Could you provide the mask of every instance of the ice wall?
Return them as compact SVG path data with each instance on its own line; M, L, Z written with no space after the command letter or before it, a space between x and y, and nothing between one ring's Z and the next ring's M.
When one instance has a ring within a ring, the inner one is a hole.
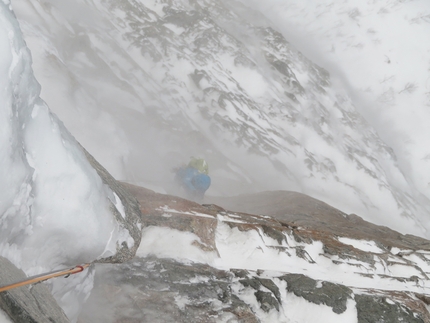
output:
M104 185L97 173L88 162L81 148L64 126L39 97L40 87L33 75L31 64L31 55L22 37L21 30L8 0L0 0L0 180L0 255L7 258L30 275L85 262L91 262L99 258L111 256L116 253L118 243L130 240L128 234L116 221L109 208L120 203L108 186ZM76 317L80 304L92 287L92 272L66 280L53 280L54 295L72 320Z

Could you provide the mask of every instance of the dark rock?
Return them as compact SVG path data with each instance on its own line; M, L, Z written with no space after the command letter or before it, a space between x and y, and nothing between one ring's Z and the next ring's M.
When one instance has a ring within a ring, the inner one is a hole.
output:
M262 285L263 286L272 292L276 299L280 304L282 302L280 293L279 289L276 285L271 279L267 279L255 277L251 277L253 278L242 279L238 281L245 287L249 287L252 288L257 291L260 291ZM276 308L279 310L279 307Z
M315 304L324 304L332 308L333 312L340 314L344 312L347 308L346 303L349 297L351 299L352 291L348 287L328 282L322 282L320 288L317 284L317 281L300 274L290 274L279 277L287 282L287 290L294 293L296 296L301 297Z
M372 323L376 322L387 323L395 322L414 323L424 323L425 321L405 306L403 306L397 302L390 300L385 297L379 297L375 295L356 295L355 298L357 310L358 323Z
M236 269L231 269L231 271L235 276L239 278L243 278L248 277L246 276L250 273L246 270Z
M230 319L235 322L257 323L259 321L248 305L232 292L230 287L235 276L230 272L216 269L209 266L200 264L186 265L173 260L151 257L143 259L137 259L123 264L111 265L97 265L95 288L88 301L80 318L81 322L105 322L104 315L115 316L117 322L132 322L132 319L138 317L141 322L161 323L168 322L218 322L221 317ZM107 313L101 313L92 310L93 306L99 305L107 309ZM264 296L264 303L273 304L269 297ZM277 301L272 297L276 304L271 306L278 305Z
M269 312L271 309L276 308L277 311L279 311L279 304L277 300L272 296L272 293L260 291L258 291L253 294L257 297L256 298L261 305L261 307L265 312Z
M118 263L126 261L133 258L139 245L141 240L142 224L140 207L136 198L126 190L122 184L114 179L104 167L90 154L81 146L88 160L92 166L97 172L104 184L110 187L111 190L116 193L124 206L125 218L121 215L112 202L110 209L116 220L118 222L127 230L134 241L134 244L130 249L124 241L121 246L117 245L117 253L112 256L98 260L98 262Z
M281 303L282 302L280 292L278 286L270 279L264 279L260 278L259 280L263 286L270 290L275 296L279 303Z
M256 290L259 290L261 285L261 284L260 280L253 278L249 278L251 279L245 279L238 281L245 287L250 287Z
M9 316L14 323L67 323L69 321L63 311L58 305L47 287L43 283L30 286L23 286L0 293L0 306ZM0 285L5 285L24 280L27 278L24 272L16 267L6 258L0 257Z
M266 225L262 225L263 232L268 236L269 236L275 240L278 241L279 244L282 244L283 241L285 241L285 236L278 230L274 229L271 227Z
M315 263L315 262L305 249L303 247L299 246L300 247L296 247L296 256L305 260L309 262L310 263Z

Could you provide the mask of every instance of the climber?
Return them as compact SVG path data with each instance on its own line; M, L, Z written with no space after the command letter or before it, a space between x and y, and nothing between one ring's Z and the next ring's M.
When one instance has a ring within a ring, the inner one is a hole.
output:
M209 187L211 183L211 179L208 175L208 164L204 159L192 157L188 164L175 169L175 180L180 187L185 193L185 197L194 201L198 202L202 202L206 191Z

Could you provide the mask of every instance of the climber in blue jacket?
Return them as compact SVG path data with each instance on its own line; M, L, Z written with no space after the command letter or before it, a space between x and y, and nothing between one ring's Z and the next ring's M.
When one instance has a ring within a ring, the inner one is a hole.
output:
M179 185L185 192L186 198L199 202L203 200L206 190L210 187L211 183L211 179L208 174L208 166L205 160L200 158L196 158L192 157L190 162L185 166L176 169L176 180Z

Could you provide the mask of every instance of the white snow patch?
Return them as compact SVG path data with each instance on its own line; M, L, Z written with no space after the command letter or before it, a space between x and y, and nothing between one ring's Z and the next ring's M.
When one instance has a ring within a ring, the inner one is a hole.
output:
M121 200L118 195L114 192L113 192L115 199L115 206L116 208L124 219L126 218L126 216L124 206Z
M353 246L354 248L367 252L378 253L384 253L385 251L378 247L374 241L364 240L359 240L343 237L339 237L338 239L341 243Z
M355 300L349 299L347 301L347 310L340 314L334 313L331 307L322 304L318 305L310 302L300 297L295 296L293 293L287 293L286 297L286 301L282 303L284 312L288 319L287 322L308 323L324 323L328 322L335 323L342 323L346 322L351 323L358 323L356 305Z
M13 323L9 316L1 309L0 310L0 323Z
M206 252L192 243L196 242L202 244L200 238L196 235L189 232L185 232L169 228L149 226L149 227L143 229L141 242L136 254L137 256L142 257L153 255L162 258L170 258L187 263L193 262L202 263L213 263L214 258L217 257L216 252Z
M138 0L138 1L143 3L144 5L155 12L158 16L163 17L165 14L163 10L164 7L168 5L156 0L148 1Z
M158 208L156 209L159 210L166 212L161 216L167 217L172 214L177 214L188 215L206 218L214 219L214 217L209 215L197 212L191 211L192 212L186 211L179 211L171 208L166 205Z
M183 295L177 295L174 297L175 303L181 311L185 310L186 306L190 303L189 298Z
M185 31L185 29L174 24L169 23L165 23L164 26L172 31L177 35L179 35Z
M421 292L430 282L423 280L418 286L413 280L405 282L390 278L396 276L409 278L414 275L419 277L423 274L412 266L408 266L404 263L395 260L388 262L378 257L378 253L374 251L374 265L354 259L342 259L336 256L328 257L324 254L322 241L314 241L310 244L297 242L286 234L287 241L280 244L276 241L267 237L260 231L255 230L241 231L236 228L232 228L223 221L219 221L216 232L216 245L220 257L215 259L213 265L218 268L224 269L235 268L245 268L249 270L260 270L283 273L300 273L317 280L329 281L354 287L371 288L386 290L405 290ZM359 246L365 248L370 246L360 242ZM423 267L425 271L428 266Z
M236 219L228 214L222 215L224 214L218 214L217 217L218 220L223 222L240 223L248 223L248 222L241 220Z

